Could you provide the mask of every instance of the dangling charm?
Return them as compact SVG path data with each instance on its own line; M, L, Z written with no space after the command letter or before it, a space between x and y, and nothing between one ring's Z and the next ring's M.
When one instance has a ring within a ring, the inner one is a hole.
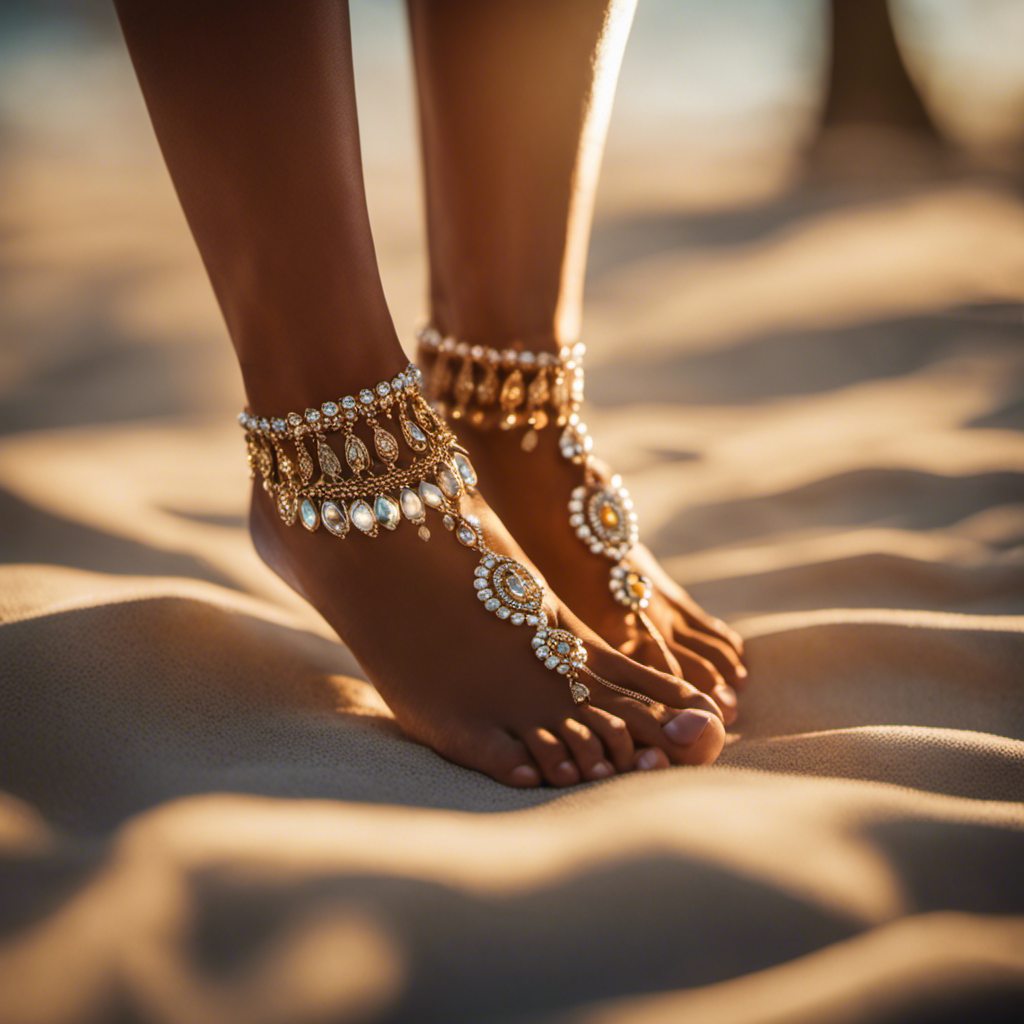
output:
M582 704L589 698L590 690L578 680L577 673L586 663L587 653L582 641L572 633L561 629L550 629L543 624L536 632L531 642L535 655L544 663L545 667L568 677L570 685L570 694L574 703Z
M426 435L420 426L410 421L405 415L400 415L400 427L404 439L411 449L418 452L425 451L428 445L428 440Z
M398 443L394 436L373 420L374 443L375 449L382 460L390 465L398 459L400 453Z
M653 590L653 583L648 577L624 564L614 566L611 570L609 587L617 602L634 612L638 613L646 609L649 604Z
M522 372L517 368L510 374L501 388L500 397L500 405L505 415L503 425L506 429L514 425L516 420L515 410L522 402L525 396L525 390Z
M475 385L472 359L467 355L464 359L453 386L453 394L457 404L451 411L451 416L456 419L461 418L465 413L466 407L473 397L475 390Z
M276 504L278 513L283 522L290 526L296 524L298 509L298 502L295 489L289 484L284 484L277 487Z
M346 461L353 473L358 474L368 467L370 463L369 452L362 440L353 434L349 434L345 441L344 450Z
M303 485L307 484L313 476L314 466L311 458L302 439L297 439L296 443L299 478Z
M318 459L322 473L327 479L334 480L341 474L341 463L333 449L327 444L326 440L321 438L317 443L317 451Z
M492 405L499 399L500 385L497 370L493 361L487 361L484 366L484 378L476 388L476 400L479 405L485 407Z

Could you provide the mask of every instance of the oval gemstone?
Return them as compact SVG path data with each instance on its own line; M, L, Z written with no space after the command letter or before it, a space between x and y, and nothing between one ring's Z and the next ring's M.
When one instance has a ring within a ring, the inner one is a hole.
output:
M370 507L364 500L360 499L352 503L349 510L349 516L352 524L365 533L371 533L375 531L376 527L376 521L373 510Z
M425 516L425 512L423 503L418 494L410 488L406 487L402 491L400 495L400 501L401 509L406 518L415 523L422 522Z
M303 525L307 530L314 531L317 527L319 523L319 514L316 507L308 498L304 498L300 505L300 517Z
M444 496L440 489L435 485L426 481L420 481L418 488L419 496L427 506L437 509L444 507Z
M462 486L459 479L449 466L442 464L438 468L436 476L437 482L440 488L446 496L453 499L459 497L462 490Z
M456 537L464 546L471 547L475 546L478 540L475 530L464 524L459 526L456 532Z
M375 498L374 507L374 515L379 524L390 530L396 529L400 522L400 510L399 503L389 495L380 494Z
M506 584L509 591L512 595L518 598L522 598L526 596L527 591L525 582L515 573L510 573L506 580Z
M458 471L463 480L468 487L476 487L478 479L474 469L468 458L460 452L456 452L452 458Z
M599 517L603 525L610 528L619 525L620 521L620 517L613 504L609 501L605 501L600 508Z
M344 536L349 529L348 519L344 511L331 501L324 501L321 507L320 515L324 526L333 534L337 536Z

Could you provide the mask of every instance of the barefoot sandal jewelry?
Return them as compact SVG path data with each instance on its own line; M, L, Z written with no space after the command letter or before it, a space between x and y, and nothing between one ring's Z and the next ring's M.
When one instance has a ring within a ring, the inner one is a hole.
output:
M565 677L575 704L587 702L590 689L578 679L581 671L630 696L650 704L650 699L602 680L586 666L587 652L581 640L571 632L555 626L544 607L545 586L519 561L494 551L485 542L478 518L461 513L460 497L475 490L478 478L466 452L443 420L420 395L421 372L413 364L390 380L300 414L294 412L278 417L261 417L245 409L237 418L245 433L251 475L260 480L283 522L314 532L321 526L338 539L355 532L376 538L381 527L393 532L404 518L417 527L420 538L428 541L427 509L438 511L443 525L463 545L480 553L472 584L485 610L513 625L533 628L532 648L545 667ZM337 444L350 472L344 472L341 458L327 437L340 434ZM403 466L400 436L412 455Z
M551 424L562 428L559 445L562 456L583 468L583 482L573 490L568 504L569 524L591 552L610 560L609 589L614 599L638 618L669 662L673 659L663 635L646 611L654 590L651 579L628 564L628 555L640 538L636 511L619 474L605 482L592 455L593 439L578 413L583 399L583 343L562 347L557 355L508 348L501 350L444 337L435 327L427 326L417 332L419 358L430 377L428 394L436 410L457 419L464 418L480 430L496 426L504 430L526 427L520 446L528 452L536 448L540 431Z

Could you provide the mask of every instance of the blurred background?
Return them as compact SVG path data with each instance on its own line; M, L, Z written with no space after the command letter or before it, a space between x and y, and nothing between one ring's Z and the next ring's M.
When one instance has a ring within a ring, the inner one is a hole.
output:
M735 614L771 607L934 601L908 585L898 593L849 589L859 570L824 573L788 591L779 576L797 565L834 563L840 535L850 558L916 551L963 563L1006 559L1024 536L1021 508L1021 303L1024 298L1024 5L1017 0L731 0L641 0L625 61L611 129L591 252L585 330L591 357L588 391L601 450L632 476L649 537L673 569L721 612ZM109 3L5 0L0 7L0 492L4 518L0 558L116 572L197 576L292 601L255 562L244 536L245 469L231 420L243 398L224 328L169 182ZM409 333L424 309L425 271L411 74L403 6L393 0L357 0L351 5L366 176L379 257L396 324ZM956 600L975 608L997 599L984 587Z

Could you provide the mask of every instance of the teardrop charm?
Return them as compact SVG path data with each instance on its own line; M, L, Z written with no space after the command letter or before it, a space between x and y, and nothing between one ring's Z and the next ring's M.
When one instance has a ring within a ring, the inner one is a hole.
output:
M550 390L548 382L548 372L546 367L542 367L538 374L528 387L527 392L528 398L531 406L538 406L544 404L550 396Z
M347 534L349 527L349 521L344 509L328 500L323 502L320 510L321 520L326 529L336 536L343 537Z
M476 397L478 404L485 407L493 404L498 400L500 390L498 374L494 363L487 362L485 369L485 375L483 381L477 386Z
M300 439L296 441L298 467L300 479L303 484L308 483L312 477L314 470L313 462L304 444Z
M472 398L475 390L475 385L472 359L466 355L456 378L453 388L453 394L460 407L464 408Z
M428 444L427 437L423 430L416 424L410 421L403 415L400 420L401 429L404 438L409 447L416 451L422 451L426 449Z
M500 396L500 402L502 409L506 412L512 412L522 402L525 395L525 390L521 371L517 367L507 378L501 389Z
M345 458L352 471L357 474L366 468L370 461L368 450L363 442L354 435L350 435L345 442Z
M374 422L374 446L381 459L388 463L394 463L399 458L399 447L396 438L389 432Z
M575 704L581 704L587 701L590 695L588 687L582 683L574 680L570 685L570 692L572 699Z
M327 478L332 480L339 476L342 468L341 463L333 449L324 441L318 441L317 448L318 459L322 473Z
M291 526L295 524L297 517L298 505L296 493L290 485L284 485L278 488L276 499L276 503L279 516L287 525Z

